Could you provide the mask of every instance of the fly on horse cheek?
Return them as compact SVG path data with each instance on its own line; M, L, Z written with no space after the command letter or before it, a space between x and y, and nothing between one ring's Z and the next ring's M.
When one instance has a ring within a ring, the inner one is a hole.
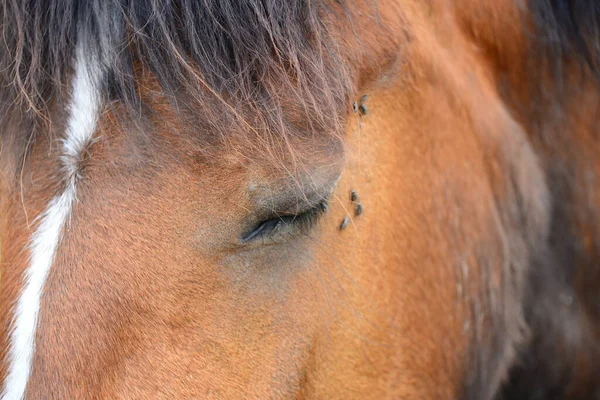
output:
M595 0L516 1L318 0L201 1L47 0L0 2L0 364L0 399L266 399L597 399L600 388L600 318L598 310L600 235L600 139L597 111L600 100L600 9Z

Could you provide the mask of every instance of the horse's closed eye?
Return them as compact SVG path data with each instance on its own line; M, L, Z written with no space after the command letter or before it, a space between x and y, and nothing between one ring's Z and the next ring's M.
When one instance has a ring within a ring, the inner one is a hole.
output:
M307 210L297 214L279 214L275 213L273 216L258 223L248 232L243 235L241 240L245 243L260 239L266 239L273 238L277 236L291 235L297 233L306 233L312 228L319 218L327 209L327 202L323 201L317 205L312 207Z

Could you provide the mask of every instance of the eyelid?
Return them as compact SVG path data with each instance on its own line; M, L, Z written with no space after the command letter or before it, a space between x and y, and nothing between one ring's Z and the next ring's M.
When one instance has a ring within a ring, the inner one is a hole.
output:
M321 214L327 211L327 202L324 200L314 206L297 214L282 214L276 213L270 218L265 219L260 222L249 232L243 235L241 239L242 243L248 243L259 238L271 237L280 234L289 233L291 234L295 232L281 232L281 227L288 227L292 229L296 228L308 231L316 222Z
M279 225L282 223L280 218L278 221L275 217L261 222L258 224L254 230L246 234L242 238L242 242L248 242L253 240L261 236L266 229L269 229L268 224L273 222L274 226L271 228L270 232L272 232L279 227Z

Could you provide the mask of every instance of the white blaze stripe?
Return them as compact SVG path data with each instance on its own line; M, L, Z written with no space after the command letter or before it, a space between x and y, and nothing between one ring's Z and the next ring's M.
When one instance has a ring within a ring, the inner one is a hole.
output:
M64 192L52 199L40 217L40 223L32 236L30 246L30 263L24 274L23 287L16 304L13 319L13 328L10 335L10 346L8 354L8 370L2 394L2 400L19 400L23 398L30 374L35 347L35 338L41 299L46 279L53 262L66 222L69 218L76 196L76 176L79 157L92 140L100 110L101 98L98 88L101 78L100 68L90 68L82 54L80 46L77 51L74 79L72 89L72 95L62 152L63 181L65 185Z

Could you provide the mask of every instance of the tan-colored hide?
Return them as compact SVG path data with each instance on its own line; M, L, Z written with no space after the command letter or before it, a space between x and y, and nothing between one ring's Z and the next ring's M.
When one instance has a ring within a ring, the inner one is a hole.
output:
M362 49L351 59L359 71L357 99L366 93L367 114L350 109L344 145L329 137L314 138L312 143L294 143L300 166L282 168L241 140L221 146L199 140L192 124L182 124L160 95L142 94L156 113L147 127L127 123L117 111L102 116L96 142L89 150L72 216L46 284L41 309L34 362L27 393L28 398L173 398L452 399L465 394L468 379L482 379L475 360L494 360L481 399L492 393L503 378L513 345L523 339L520 319L521 273L508 270L507 259L527 258L516 237L523 234L502 208L519 200L527 215L526 230L545 232L547 194L538 162L523 131L496 91L495 66L481 53L463 17L465 10L447 1L380 1L380 26L369 6L353 11L360 47L349 34L343 35L349 46ZM57 146L41 135L33 145L21 179L23 190L5 191L2 212L2 348L6 345L6 329L27 257L22 247L35 225L35 218L52 196ZM258 204L300 187L306 192L326 192L341 174L326 213L311 231L274 244L238 245ZM473 354L499 336L496 356ZM351 217L347 228L339 229L345 216ZM355 215L358 201L363 207L362 215ZM9 172L7 158L2 159L2 169ZM349 199L354 188L359 200Z

